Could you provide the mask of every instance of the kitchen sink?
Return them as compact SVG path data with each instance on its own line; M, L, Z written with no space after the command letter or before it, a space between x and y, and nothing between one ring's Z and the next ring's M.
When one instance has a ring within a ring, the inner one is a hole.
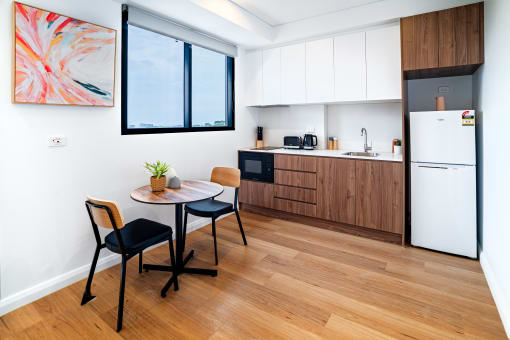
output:
M379 153L371 152L348 152L343 154L344 155L352 156L369 157L376 157L380 154Z

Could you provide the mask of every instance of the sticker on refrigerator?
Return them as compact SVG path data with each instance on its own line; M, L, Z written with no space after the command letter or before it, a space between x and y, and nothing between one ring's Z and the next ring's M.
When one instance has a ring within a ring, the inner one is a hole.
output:
M462 126L474 126L475 124L475 118L474 114L469 111L464 111L462 114Z

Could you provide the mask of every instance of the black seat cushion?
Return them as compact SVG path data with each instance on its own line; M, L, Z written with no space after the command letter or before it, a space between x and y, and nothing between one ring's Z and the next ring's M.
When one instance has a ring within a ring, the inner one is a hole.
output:
M157 222L142 218L140 218L126 224L120 231L120 232L125 249L128 254L137 253L148 247L169 239L173 230L168 226ZM112 251L117 253L121 253L114 230L105 237L106 247Z
M190 214L202 217L217 217L222 215L233 211L233 205L230 203L220 201L218 200L209 199L205 200L186 204L185 209Z

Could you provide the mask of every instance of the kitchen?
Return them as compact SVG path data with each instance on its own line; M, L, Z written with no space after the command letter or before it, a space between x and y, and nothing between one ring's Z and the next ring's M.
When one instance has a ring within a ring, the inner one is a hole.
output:
M504 105L508 84L508 1L441 0L421 1L393 0L209 0L90 0L86 5L77 0L26 0L28 4L10 0L0 5L0 42L13 47L12 56L0 55L0 63L12 66L3 70L0 135L7 161L0 163L0 218L0 338L77 338L288 339L391 338L442 339L459 338L502 339L509 337L510 305L506 216L509 163L503 151L510 147Z

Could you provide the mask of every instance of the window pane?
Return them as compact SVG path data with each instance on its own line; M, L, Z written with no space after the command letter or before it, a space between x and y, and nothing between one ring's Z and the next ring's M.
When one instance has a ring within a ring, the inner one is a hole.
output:
M192 123L193 126L227 126L226 111L226 59L225 55L203 48L196 46L192 46Z
M184 80L184 43L169 37L129 25L128 32L128 128L145 128L184 127L183 95Z

